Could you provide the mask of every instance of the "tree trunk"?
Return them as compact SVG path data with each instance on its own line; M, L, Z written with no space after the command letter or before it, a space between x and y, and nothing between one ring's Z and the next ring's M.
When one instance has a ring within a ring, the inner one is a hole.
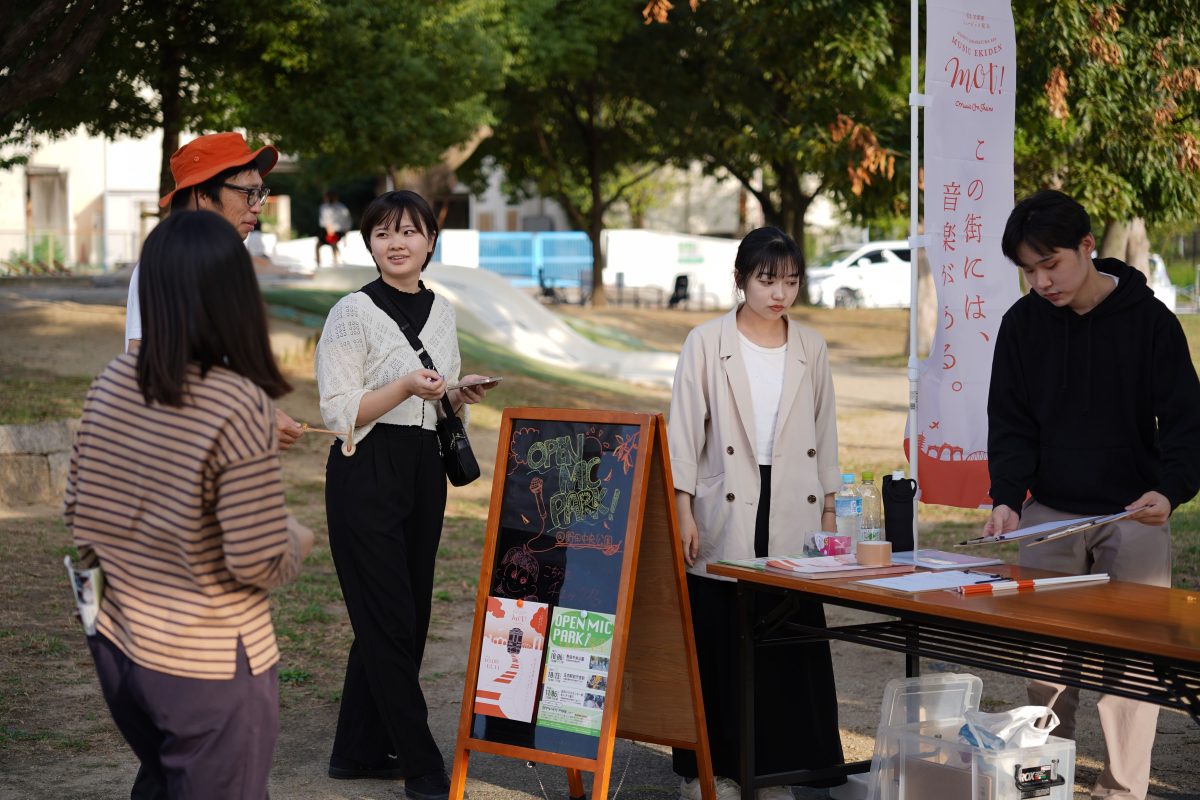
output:
M1116 258L1124 260L1126 256L1126 251L1130 230L1130 221L1121 221L1111 221L1106 225L1103 238L1097 249L1099 258Z
M780 227L794 239L799 249L800 261L800 291L797 301L802 305L808 305L806 243L807 237L805 219L807 211L814 198L804 193L800 185L800 175L789 176L788 185L781 185Z
M159 197L165 196L175 188L174 178L171 171L170 158L178 150L182 123L181 61L177 52L169 43L164 43L159 75L159 84L156 88L161 99L162 127L163 134L161 156ZM160 216L165 215L169 209L159 209Z
M603 212L599 204L594 204L589 216L589 225L588 234L591 241L593 262L592 273L592 288L590 298L590 303L593 307L602 308L607 306L607 300L604 283L604 272L605 262L601 244L601 238L603 230Z
M1132 219L1129 223L1129 231L1124 260L1131 266L1141 271L1149 280L1151 276L1149 263L1150 245L1144 219L1139 217Z

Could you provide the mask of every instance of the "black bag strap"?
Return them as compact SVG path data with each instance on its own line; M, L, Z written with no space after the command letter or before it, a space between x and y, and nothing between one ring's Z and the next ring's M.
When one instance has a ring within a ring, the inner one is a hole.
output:
M427 350L420 340L412 325L409 317L387 293L386 289L369 284L361 289L370 299L396 323L414 351L424 368L436 372L438 372ZM448 392L443 394L440 401L444 413L447 418L456 416L449 401Z

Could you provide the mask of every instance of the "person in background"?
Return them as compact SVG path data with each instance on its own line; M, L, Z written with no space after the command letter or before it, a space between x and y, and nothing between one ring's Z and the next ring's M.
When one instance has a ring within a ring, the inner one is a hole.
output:
M278 150L268 145L252 152L240 133L227 132L200 136L178 149L169 160L176 187L159 201L160 207L170 207L171 213L184 210L209 210L229 222L243 242L255 227L264 202L271 191L263 185L263 179L278 161ZM142 322L137 291L139 268L135 267L131 279L127 303L126 328L126 350L136 351L142 337ZM289 415L275 408L280 450L286 450L301 435L302 429Z
M360 229L381 277L338 301L329 313L316 350L316 373L324 421L331 430L353 429L354 454L345 456L338 442L331 447L327 464L326 499L330 546L355 637L349 653L338 723L327 774L336 779L405 778L405 795L413 800L445 800L449 790L444 761L431 732L419 675L430 619L435 559L440 539L447 494L445 471L435 431L441 398L458 378L460 359L454 310L449 301L426 288L420 278L432 257L438 233L437 219L427 202L413 191L394 191L377 197L364 212ZM456 412L466 417L467 405L482 401L489 384L449 389L449 400ZM401 328L409 325L439 371L425 368ZM464 384L483 376L467 375Z
M1086 209L1062 192L1044 190L1019 202L1010 215L1002 239L1003 254L1022 270L1031 290L1005 313L996 340L988 402L988 459L993 507L983 535L992 536L1047 522L1132 510L1127 518L1032 548L1021 540L1020 565L1074 574L1107 573L1114 579L1163 586L1171 585L1170 513L1200 489L1200 387L1182 327L1175 315L1153 296L1142 273L1117 259L1092 259L1096 244ZM1105 694L1097 704L1108 755L1091 793L1095 798L1146 798L1158 706ZM1061 721L1054 734L1073 739L1079 690L1037 680L1029 685L1030 703L1051 706Z
M318 217L318 223L320 230L317 237L316 250L316 264L320 267L320 252L322 247L327 246L332 250L333 265L337 267L340 257L339 243L352 226L352 220L348 208L340 202L336 192L328 191L323 194L323 201L319 208Z
M137 288L147 339L136 353L124 353L111 362L89 388L70 461L64 516L84 566L100 566L106 577L95 634L87 638L104 696L116 724L140 760L146 783L160 796L265 799L273 751L278 734L277 650L267 591L295 578L314 538L285 511L272 400L291 390L272 359L262 301L247 250L227 221L207 211L172 214L151 232L142 251Z
M734 280L744 299L732 312L694 328L685 340L674 378L668 436L708 734L718 799L740 798L740 714L738 664L738 634L735 583L706 574L705 565L718 560L801 554L805 531L835 531L834 494L840 485L835 400L826 343L818 333L788 318L787 312L799 292L801 254L795 242L777 227L754 229L741 242L735 259ZM827 642L768 648L758 656L755 673L757 773L823 768L843 763L832 662ZM674 750L674 769L682 778L680 798L698 800L702 794L693 750ZM823 605L809 601L799 612L806 625L825 626ZM785 800L793 796L786 786L758 789L759 800ZM760 616L770 610L761 606L754 612Z

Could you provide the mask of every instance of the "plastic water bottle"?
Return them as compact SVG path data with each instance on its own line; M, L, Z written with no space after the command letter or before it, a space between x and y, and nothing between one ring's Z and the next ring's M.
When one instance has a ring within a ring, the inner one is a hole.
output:
M882 512L881 497L877 487L873 482L873 471L862 471L862 482L859 488L862 510L859 541L881 541L883 537L882 524Z
M862 515L862 500L855 486L853 473L843 473L842 478L842 485L835 497L835 510L837 530L838 534L851 537L851 542L855 543L859 540L860 522Z

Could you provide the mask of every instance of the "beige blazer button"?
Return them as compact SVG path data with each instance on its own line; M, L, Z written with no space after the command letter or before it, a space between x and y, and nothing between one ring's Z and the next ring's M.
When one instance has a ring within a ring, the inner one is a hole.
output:
M806 454L810 457L815 457L816 453L815 449L809 449Z
M726 450L727 454L731 455L735 453L733 446L727 446Z
M735 499L735 494L731 492L726 494L726 500L729 502L733 502Z
M810 495L807 497L807 501L811 504L812 504L816 503L817 499L815 495Z

